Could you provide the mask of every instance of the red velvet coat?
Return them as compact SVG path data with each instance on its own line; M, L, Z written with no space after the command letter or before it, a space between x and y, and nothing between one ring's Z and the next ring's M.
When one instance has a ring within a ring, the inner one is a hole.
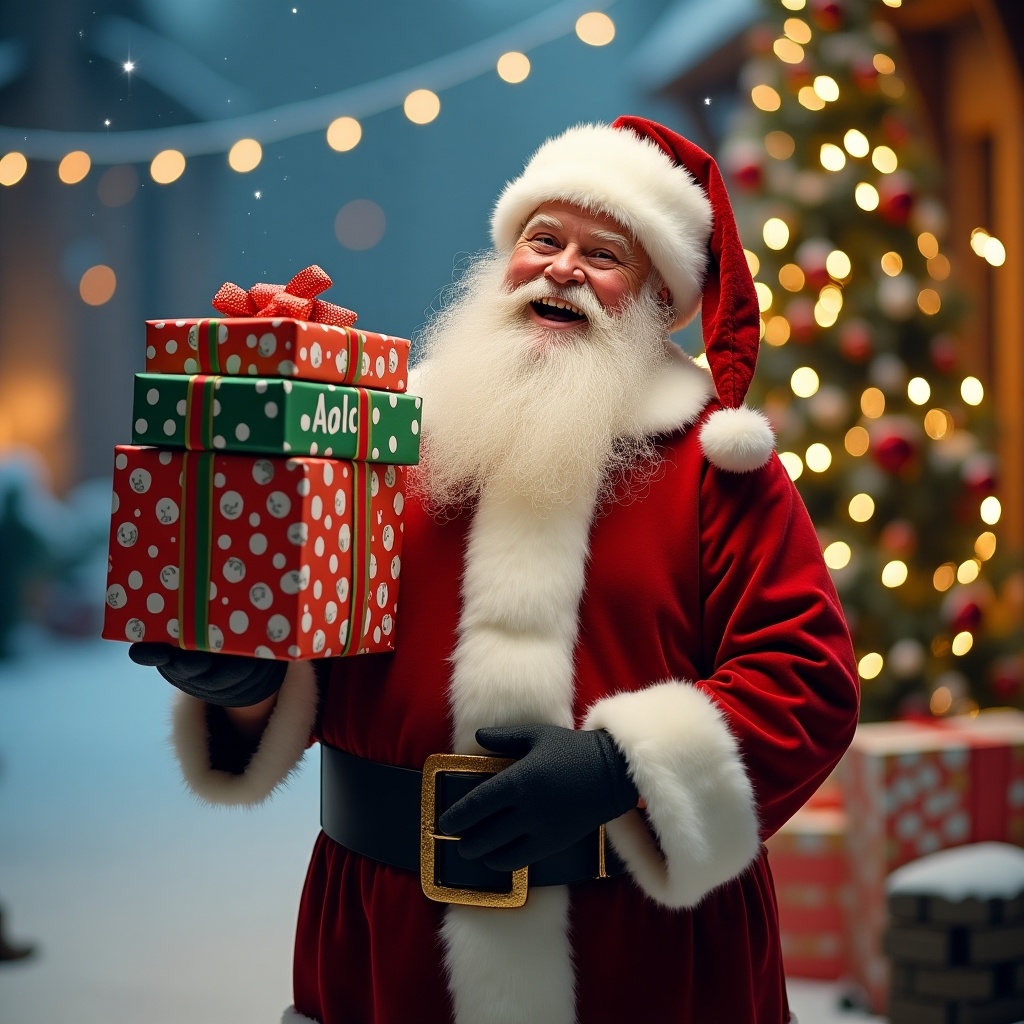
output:
M722 705L753 785L762 840L774 832L811 794L840 756L853 730L857 697L846 631L807 516L784 470L774 458L762 471L741 475L723 473L706 464L692 431L667 442L665 467L642 500L612 506L594 522L575 658L574 718L581 725L588 707L613 691L638 689L665 678L696 680ZM570 931L576 967L578 1020L588 1022L641 1020L669 1024L782 1024L788 1019L774 896L763 849L747 870L688 911L659 907L628 876L574 887L570 899ZM329 1023L449 1024L452 1012L437 940L443 907L424 899L416 876L368 861L320 836L302 902L296 952L296 1009ZM411 503L407 508L398 647L395 654L338 661L323 711L320 736L334 746L386 763L418 768L430 753L452 749L448 683L460 603L460 567L466 542L466 517L438 525Z
M608 729L624 753L647 808L609 824L609 837L629 866L628 876L532 892L523 911L449 908L424 898L416 875L350 853L321 834L314 850L301 903L295 954L295 1006L285 1020L308 1018L327 1024L504 1024L645 1021L655 1024L785 1024L788 1017L774 894L763 842L808 798L838 761L854 732L858 702L857 675L848 632L812 526L788 475L774 455L759 470L734 474L710 464L696 423L711 389L698 381L675 431L661 435L662 466L638 493L566 525L504 504L439 523L407 501L396 652L335 661L315 737L365 758L418 769L430 753L465 748L476 724L505 724L518 716L503 679L535 680L550 662L553 691L564 686L564 698L523 694L520 719ZM248 772L267 779L241 798L211 789L204 753L188 747L201 713L183 697L176 736L186 774L199 793L223 802L259 800L289 768L279 751L304 746L316 698L287 680L263 744ZM523 625L524 639L510 626L483 640L488 614Z

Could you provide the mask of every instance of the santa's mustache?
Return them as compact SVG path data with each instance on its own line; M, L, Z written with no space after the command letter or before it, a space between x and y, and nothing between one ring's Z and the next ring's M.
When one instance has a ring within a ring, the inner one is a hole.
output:
M584 282L562 285L552 283L542 278L536 278L508 290L508 294L524 305L547 299L557 299L571 303L584 314L591 323L599 323L610 319L610 315L601 303L588 282Z

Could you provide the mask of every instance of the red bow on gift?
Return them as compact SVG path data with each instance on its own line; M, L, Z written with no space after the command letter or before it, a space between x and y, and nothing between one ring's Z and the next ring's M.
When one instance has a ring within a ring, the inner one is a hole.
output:
M233 317L285 317L343 327L351 326L357 319L357 313L333 303L315 297L332 285L332 278L318 265L311 265L298 273L284 286L261 282L255 284L247 291L230 281L222 285L212 300L212 305L220 312Z

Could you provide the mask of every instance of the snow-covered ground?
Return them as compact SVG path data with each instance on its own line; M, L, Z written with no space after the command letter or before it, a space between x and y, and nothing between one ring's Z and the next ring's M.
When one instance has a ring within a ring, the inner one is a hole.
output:
M292 785L255 812L201 807L183 788L167 739L171 689L153 672L130 663L126 645L100 641L70 643L28 635L20 657L0 664L0 898L12 942L36 941L40 951L30 960L0 965L0 1022L9 1024L276 1024L290 999L291 947L295 914L307 858L318 829L318 759L314 750ZM789 990L800 1024L851 1024L878 1019L840 1010L838 985L792 980Z

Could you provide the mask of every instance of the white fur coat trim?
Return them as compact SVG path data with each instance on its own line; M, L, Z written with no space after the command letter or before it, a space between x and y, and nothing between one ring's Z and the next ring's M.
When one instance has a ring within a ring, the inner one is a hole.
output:
M636 810L607 824L607 835L638 884L657 902L672 908L694 907L706 894L744 871L759 850L758 823L753 791L735 740L715 703L704 691L687 682L669 680L635 692L623 692L597 701L589 710L582 727L607 729L626 758L632 777L646 805L653 836Z
M473 733L482 726L529 722L572 727L574 650L595 496L541 517L526 500L484 491L470 529L462 587L463 605L453 663L450 699L453 715L453 750L479 754ZM505 911L451 905L446 910L442 937L456 1024L575 1024L574 976L568 932L568 887L532 890L524 909Z
M205 702L185 694L179 694L173 709L172 740L186 784L201 799L213 804L232 805L258 805L297 768L308 746L317 711L318 693L314 670L310 662L292 662L288 667L276 704L258 747L244 773L237 775L211 768L210 762Z

